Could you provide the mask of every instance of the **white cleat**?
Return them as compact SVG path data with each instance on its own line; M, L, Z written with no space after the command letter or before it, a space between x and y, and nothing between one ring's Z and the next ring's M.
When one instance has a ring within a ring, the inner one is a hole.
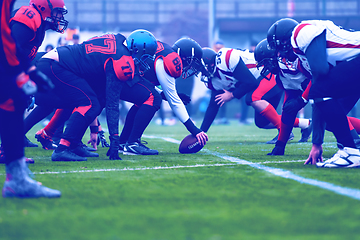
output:
M337 153L331 158L327 160L324 162L316 163L317 168L318 167L327 168L353 168L360 167L360 153L359 149L344 147L343 149L339 149Z

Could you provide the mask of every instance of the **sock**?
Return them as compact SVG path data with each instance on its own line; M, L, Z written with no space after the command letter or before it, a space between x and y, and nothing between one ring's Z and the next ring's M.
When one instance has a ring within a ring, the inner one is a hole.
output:
M345 147L356 148L353 138L351 134L349 126L347 117L341 105L336 100L332 99L323 102L315 103L318 108L323 116L328 126L332 131L335 136L338 143Z
M148 125L152 119L157 110L154 106L146 105L148 104L145 104L141 105L138 111L134 120L134 124L130 135L128 141L129 143L136 142L142 135Z
M260 112L261 115L267 119L279 130L280 128L281 122L281 118L280 116L276 111L275 109L270 103L264 110Z
M48 136L53 137L57 129L64 124L66 120L70 117L71 114L71 110L59 109L58 108L55 112L54 116L51 119L47 126L45 126L44 130L45 130Z
M121 138L120 139L119 143L122 144L126 143L128 140L133 128L134 122L135 117L139 109L139 107L135 105L133 105L128 112L126 116L125 123L119 138Z
M356 130L357 133L360 134L360 119L358 119L354 117L348 117L348 119L352 125Z

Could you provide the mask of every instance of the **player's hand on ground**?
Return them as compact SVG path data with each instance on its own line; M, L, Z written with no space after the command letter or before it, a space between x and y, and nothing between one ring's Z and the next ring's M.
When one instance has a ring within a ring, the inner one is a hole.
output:
M98 134L96 133L90 133L90 139L87 143L87 144L91 144L92 147L97 150L97 144Z
M222 106L227 102L233 99L234 98L233 93L224 89L223 88L224 92L224 93L216 95L215 98L216 103L221 106Z
M205 132L201 132L197 134L196 137L197 138L199 143L203 146L205 145L208 140L208 136Z
M323 159L322 154L323 150L322 145L313 144L308 158L305 162L304 165L308 164L312 164L314 165L318 162L323 162Z
M121 160L121 158L119 156L119 152L118 154L119 149L119 145L120 141L119 136L110 136L110 147L107 153L107 156L109 156L109 159L112 160Z

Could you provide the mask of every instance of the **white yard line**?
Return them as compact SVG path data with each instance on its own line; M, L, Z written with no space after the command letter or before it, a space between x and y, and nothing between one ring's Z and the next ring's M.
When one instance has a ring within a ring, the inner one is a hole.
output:
M190 168L207 167L227 166L231 166L238 165L233 163L229 163L227 164L200 164L183 166L179 165L175 166L162 166L148 167L130 168L126 168L100 169L79 170L73 171L63 171L49 172L51 171L43 172L34 172L33 174L54 174L75 173L85 173L104 172L125 171L130 171L149 170L170 169Z
M242 165L247 165L254 168L266 171L277 176L282 177L287 179L291 179L301 183L310 185L322 188L333 192L342 195L347 196L354 199L360 200L360 189L355 189L344 187L338 186L331 183L326 182L313 179L305 178L297 175L287 170L271 167L265 166L259 163L255 163L245 160L234 157L229 156L216 152L210 151L206 149L202 149L202 151L215 156L234 163ZM175 139L152 136L145 136L148 138L158 138L167 141L179 144L181 142ZM303 161L302 159L297 161ZM327 170L323 169L325 171ZM266 163L268 162L263 162Z

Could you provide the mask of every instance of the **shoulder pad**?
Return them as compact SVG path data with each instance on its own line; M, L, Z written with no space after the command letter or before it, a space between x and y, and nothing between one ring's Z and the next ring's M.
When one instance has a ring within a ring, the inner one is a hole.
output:
M118 60L111 59L113 62L113 68L116 75L119 80L124 81L131 80L134 76L135 65L133 60L131 56L128 56L124 55Z
M10 21L16 21L24 24L36 33L37 29L41 26L42 21L41 16L36 9L30 6L23 6L19 9L18 9L14 16L15 17L12 17Z
M163 56L164 67L166 72L172 77L177 78L181 76L182 72L182 62L178 54L174 52L171 53L165 56Z

